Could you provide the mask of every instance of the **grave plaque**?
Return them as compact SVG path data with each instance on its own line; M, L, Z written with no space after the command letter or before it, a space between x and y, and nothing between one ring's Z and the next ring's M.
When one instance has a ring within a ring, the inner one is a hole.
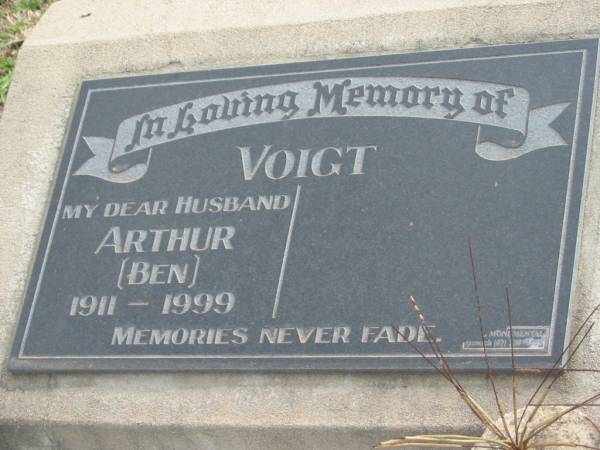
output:
M505 286L512 295L514 347L519 366L549 366L563 352L575 271L593 106L597 40L541 43L86 81L81 85L17 330L10 366L14 371L115 370L422 370L428 367L407 341L428 352L424 331L407 300L415 296L440 344L456 370L485 368L473 291L468 242L472 242L481 292L486 345L495 368L511 365Z

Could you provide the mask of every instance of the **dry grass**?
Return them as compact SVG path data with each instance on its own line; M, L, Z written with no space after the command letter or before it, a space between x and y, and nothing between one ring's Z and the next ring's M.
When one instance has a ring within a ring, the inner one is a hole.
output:
M510 292L506 289L505 298L510 339L512 388L511 393L512 403L509 408L505 408L500 401L486 346L478 278L475 268L472 246L469 242L471 267L480 335L482 340L487 374L496 409L493 415L501 417L501 424L497 425L491 416L462 385L440 348L417 301L411 295L410 302L421 324L433 356L428 356L405 336L405 340L411 347L418 354L453 386L464 403L494 438L484 438L477 436L444 434L404 436L379 443L375 448L401 448L406 447L429 448L488 448L512 450L521 450L550 447L574 447L600 450L599 448L576 442L551 442L533 443L534 439L568 414L591 404L600 398L600 392L570 404L560 405L561 410L537 424L534 420L561 375L569 371L576 372L599 373L599 370L567 368L594 326L592 319L600 305L593 309L578 328L559 357L551 368L518 369L515 364L512 330L512 307ZM540 383L525 403L523 408L518 413L517 380L519 373L535 373L543 375ZM506 419L507 414L512 415L511 427ZM596 429L600 430L597 424L588 419ZM562 360L567 354L566 360L563 367ZM403 334L397 329L398 334Z

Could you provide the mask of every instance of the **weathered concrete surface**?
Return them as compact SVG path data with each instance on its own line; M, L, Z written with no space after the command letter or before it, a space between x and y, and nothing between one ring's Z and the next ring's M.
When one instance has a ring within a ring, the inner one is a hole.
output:
M566 408L552 407L542 407L536 410L531 407L526 409L518 409L516 413L519 434L517 434L519 440L526 438L538 428L548 423L554 422L532 437L530 442L532 446L553 443L554 445L548 445L544 448L555 450L567 450L577 444L580 448L591 447L598 447L600 443L600 432L596 423L591 421L581 410L576 409L563 416L555 422L552 420L564 412ZM505 414L505 420L498 419L495 424L500 430L509 435L511 439L515 439L515 414L511 411ZM482 436L487 439L497 439L496 435L488 429ZM524 412L524 420L520 423L519 421ZM524 427L527 422L527 428Z
M56 168L70 109L80 81L87 78L235 66L381 53L596 36L600 35L600 1L508 0L349 1L270 0L265 2L170 0L64 0L53 5L23 46L0 130L0 360L6 360ZM449 386L437 375L377 374L87 374L16 376L6 372L4 362L0 376L0 448L17 449L193 448L198 449L363 449L382 439L406 432L478 431L478 424ZM600 152L593 151L574 309L575 319L580 318L597 302L600 283L598 238L600 213ZM591 374L571 374L560 382L562 399L570 401L590 393L600 384ZM600 333L595 331L575 365L600 368ZM473 392L493 412L487 383L480 375L462 377ZM524 393L538 380L528 377L519 384ZM503 378L501 391L508 402L510 381ZM600 145L600 123L595 126L594 144Z

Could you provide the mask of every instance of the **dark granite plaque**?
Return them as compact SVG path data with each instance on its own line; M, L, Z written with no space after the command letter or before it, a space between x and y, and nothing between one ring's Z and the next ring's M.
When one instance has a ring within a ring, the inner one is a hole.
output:
M563 350L575 270L596 70L597 40L583 40L420 53L82 82L17 331L9 368L20 371L85 370L332 370L399 370L428 368L403 338L428 351L423 332L407 298L415 295L455 369L482 369L484 364L473 293L468 242L472 240L480 281L487 342L495 368L511 365L504 289L509 286L513 300L515 347L519 366L550 365Z

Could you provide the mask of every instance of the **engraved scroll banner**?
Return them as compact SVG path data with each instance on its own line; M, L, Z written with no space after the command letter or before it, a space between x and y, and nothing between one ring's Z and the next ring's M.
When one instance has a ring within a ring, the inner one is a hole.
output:
M138 180L147 172L153 149L163 144L182 139L234 128L266 124L282 121L346 117L385 117L442 120L479 125L475 146L476 153L482 158L495 161L513 159L535 150L567 144L551 124L570 103L560 103L531 109L529 91L518 87L489 83L439 78L407 77L353 77L310 80L265 86L202 97L152 110L127 118L120 123L114 138L88 136L83 138L93 155L74 174L87 175L118 183L126 183ZM482 127L496 130L491 138L480 135Z

